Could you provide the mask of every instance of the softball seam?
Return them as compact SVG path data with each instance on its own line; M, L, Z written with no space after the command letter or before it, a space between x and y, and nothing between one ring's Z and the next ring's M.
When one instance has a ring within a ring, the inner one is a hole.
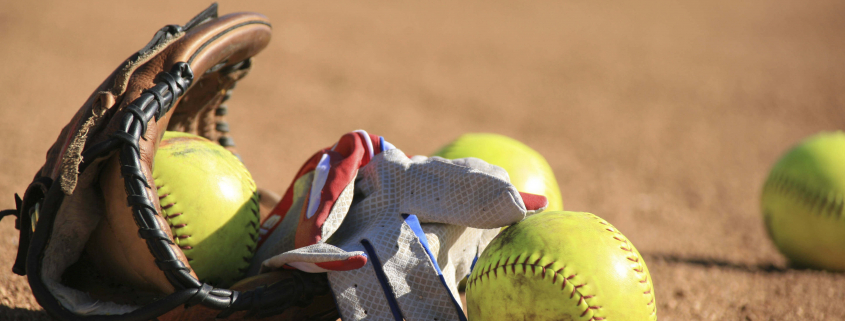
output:
M183 215L182 212L169 214L166 210L172 207L176 204L176 201L161 206L162 213L164 218L170 226L174 241L189 238L192 236L190 235L178 235L173 233L175 228L179 228L187 226L187 223L175 225L169 219ZM186 245L178 245L180 249L186 250L188 249L192 249L192 246ZM168 193L158 197L160 202L171 195ZM156 186L156 189L159 190L165 185L161 184L163 185ZM189 262L193 260L186 256L186 257ZM155 181L158 178L154 178Z
M843 210L845 210L845 194L831 192L825 193L819 189L810 186L790 177L786 173L780 172L772 172L763 189L764 193L769 190L775 193L782 194L788 197L796 199L797 201L810 209L810 211L820 216L828 216L840 219L843 217Z
M611 225L599 217L592 214L589 214L595 219L604 226L604 230L613 233L613 239L622 243L619 248L626 252L625 258L637 265L632 270L641 278L637 281L648 288L642 293L650 300L646 305L651 307L651 315L656 315L656 310L655 297L653 291L653 286L649 286L649 275L645 273L645 269L642 258L634 252L633 248L628 240ZM513 263L501 265L501 259L496 262L495 266L488 266L485 272L481 272L468 281L466 285L474 287L482 276L486 276L490 279L489 273L494 272L494 277L498 277L497 271L499 267L504 267L505 276L507 273L507 267L512 267L512 273L516 274L516 265L523 265L523 274L527 273L527 266L532 266L532 271L536 276L536 267L542 268L542 273L541 277L545 280L546 269L553 265L557 261L553 261L544 266L538 264L543 257L538 258L534 263L527 263L528 257L522 262L518 262L522 254L521 254L516 257ZM575 306L580 306L583 301L588 306L579 317L583 317L591 310L599 310L602 306L591 306L587 300L595 297L595 295L585 295L577 290L587 284L585 283L577 285L573 285L573 289L570 295L571 300L577 292L580 297ZM556 282L557 276L561 275L563 278L562 290L566 286L568 281L574 278L578 273L574 273L567 277L563 277L562 271L567 267L565 265L555 272L552 279L552 283ZM605 320L605 317L599 317L593 316L587 321L594 321ZM506 263L511 258L505 258Z
M653 291L653 286L649 286L648 282L649 280L649 275L645 273L645 269L643 263L643 259L635 253L629 241L611 225L599 217L591 214L599 223L605 226L605 230L614 234L613 239L623 243L619 248L626 252L626 259L638 265L633 269L640 278L639 283L646 285L647 290L642 293L650 299L646 305L651 307L652 311L651 314L655 316L656 312L655 298Z
M260 217L258 196L257 192L253 192L252 197L250 197L250 201L253 205L251 210L256 219L248 223L247 226L252 226L252 228L256 230L256 233L248 233L253 243L253 247L249 244L245 245L249 253L254 253L254 245L257 241L259 235L257 227ZM174 225L169 219L185 214L181 212L169 214L166 210L172 207L177 203L174 201L165 205L161 205L162 212L164 218L170 226L174 241L190 238L193 235L183 234L176 234L175 229L181 228L187 226L187 223L178 224ZM245 262L247 266L237 269L241 273L245 273L249 268L252 259L251 255L242 257L243 262ZM189 250L194 248L189 245L178 245L181 250ZM158 197L160 202L171 195L168 193ZM165 185L163 184L156 186L157 192ZM187 262L194 260L186 255ZM154 178L156 181L158 178Z
M512 268L512 273L516 274L516 265L522 265L524 274L527 273L527 266L532 266L532 271L536 276L536 268L539 267L542 269L542 278L544 279L548 268L556 262L555 260L544 266L537 264L541 261L543 257L538 258L534 263L527 263L528 257L522 262L518 262L522 254L516 257L513 263L501 265L501 260L496 262L495 266L488 266L487 270L478 274L467 282L468 286L476 286L482 275L486 276L490 279L489 273L493 272L494 278L499 276L497 270L502 267L505 275L507 275L508 267ZM578 290L587 283L581 284L573 284L573 289L569 296L571 300L577 292L579 299L576 303L576 306L580 306L582 303L586 303L587 307L579 317L583 317L591 310L598 310L602 306L591 306L587 300L595 297L595 295L584 295ZM565 277L562 272L566 267L565 265L556 271L553 271L552 284L556 282L558 275L561 275L562 281L561 290L563 290L566 286L577 274L573 274ZM606 320L602 317L591 316L588 321L595 321ZM507 257L505 262L510 261Z
M254 247L257 243L259 236L259 230L258 225L260 221L259 200L260 196L256 190L250 200L253 205L252 210L255 220L251 221L246 225L252 227L255 233L248 233L252 241L252 245L247 244L246 246L248 250L249 256L242 257L243 261L248 264L244 267L237 270L242 273L246 273L249 268L251 264L251 259L255 252L255 248Z

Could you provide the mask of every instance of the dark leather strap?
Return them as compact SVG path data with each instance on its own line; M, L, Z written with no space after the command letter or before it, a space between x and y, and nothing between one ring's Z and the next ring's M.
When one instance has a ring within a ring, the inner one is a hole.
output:
M189 268L179 260L163 227L159 225L156 216L160 215L147 194L148 184L141 165L139 142L147 131L147 124L153 119L157 120L165 116L188 90L194 80L194 74L189 64L185 62L174 63L170 71L159 74L155 85L145 91L125 108L116 130L108 139L88 147L82 153L82 162L78 172L82 172L97 159L108 156L117 150L128 201L139 230L139 234L146 242L159 267L177 290L173 293L128 314L107 316L103 315L85 316L78 315L64 308L47 288L42 279L42 263L57 214L65 196L58 184L53 184L49 178L42 182L37 179L28 189L23 202L18 200L18 209L1 211L0 216L17 215L21 232L18 261L15 265L15 273L27 274L33 293L45 310L57 318L71 320L150 320L184 304L197 304L222 311L221 317L240 311L253 309L253 315L266 316L280 313L291 306L300 306L311 302L314 296L328 293L329 288L326 274L310 274L298 271L294 272L295 277L262 287L258 290L241 293L204 284L191 275ZM200 25L204 22L217 17L217 8L215 3L182 27L171 25L158 30L152 41L138 53L146 52L178 33ZM217 71L221 73L233 72L248 68L251 62L247 59L227 67L222 67ZM33 232L27 210L40 203L41 215ZM324 316L326 321L336 319L336 315Z
M0 211L0 219L1 219L6 216L11 215L18 217L18 210L16 209L7 209L9 210L4 210ZM16 226L18 225L16 221Z
M22 200L16 193L15 198L16 209L12 210L4 210L0 218L9 215L13 215L16 217L15 228L19 230L19 238L18 249L15 262L12 269L14 273L22 276L26 275L26 264L30 242L33 232L33 222L32 215L39 215L35 212L39 207L38 202L43 199L52 184L52 179L45 177L38 177L29 185Z

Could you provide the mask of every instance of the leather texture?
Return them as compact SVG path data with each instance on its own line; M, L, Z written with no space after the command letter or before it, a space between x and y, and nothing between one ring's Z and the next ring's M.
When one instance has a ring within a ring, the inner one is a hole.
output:
M226 75L206 75L205 72L219 63L235 64L255 55L266 46L270 39L270 28L267 19L259 14L243 13L221 17L212 23L201 25L188 32L141 66L131 75L124 95L119 99L113 119L118 119L126 112L125 107L138 98L143 90L152 87L158 74L178 62L187 61L196 75L204 75L193 87L204 89L198 93L188 92L173 111L155 122L151 119L143 139L139 141L142 170L149 186L147 193L150 201L161 211L152 173L152 163L159 143L174 114L176 114L174 129L185 129L192 133L211 139L216 138L213 133L199 131L200 127L191 125L197 122L202 114L213 112L213 107L223 99L226 90L244 75L244 71ZM126 197L118 157L112 157L106 161L100 181L106 208L110 215L132 217L131 208L126 205ZM136 270L145 271L139 278L150 284L150 288L166 294L174 291L174 286L158 268L146 245L142 243L123 244L142 258L135 263L145 266ZM104 131L93 136L89 143L95 144L108 138L109 134L118 130L119 122L113 121L108 123ZM184 264L190 266L189 262L177 245L172 243L171 249ZM111 229L134 234L138 227L126 224ZM160 215L155 217L159 226L164 226L169 238L173 237L166 220ZM221 32L239 25L237 30L220 38Z
M334 303L334 298L329 291L314 297L310 302L299 302L278 314L273 313L282 306L274 306L251 311L241 311L230 316L226 320L240 320L244 319L253 320L336 320L340 317ZM232 290L243 291L266 291L268 285L295 278L293 270L279 270L243 279L231 287ZM178 321L213 320L220 312L203 306L194 306L189 308L181 307L175 309L160 317L159 320Z
M18 218L21 242L14 272L27 276L34 296L49 314L58 319L71 320L150 320L179 307L200 305L215 311L220 318L244 311L261 311L267 315L282 313L289 307L308 304L314 296L326 295L328 288L326 275L309 275L293 271L291 277L265 286L259 291L240 291L217 288L198 281L182 251L174 241L169 224L162 216L152 170L153 159L166 129L198 134L231 149L233 145L228 126L222 119L229 111L224 104L236 82L246 75L251 65L251 58L266 47L271 37L271 26L266 17L255 13L239 13L218 17L217 5L213 4L183 26L169 25L158 31L150 42L120 65L91 95L74 116L48 151L46 161L14 210L3 211L2 216L13 215ZM129 289L131 293L149 289L151 296L118 296L110 284L104 283L106 290L98 294L79 289L98 289L99 285L84 282L98 275L89 269L91 256L83 251L91 233L106 214L132 218L113 228L116 232L139 236L142 240L126 248L149 273L141 277L148 283L146 289Z
M229 286L242 277L253 254L258 231L258 198L254 181L242 162L224 148L201 137L179 132L167 131L155 158L154 176L159 199L162 204L162 214L174 236L173 240L180 248L200 281L219 286ZM161 273L154 263L144 241L133 232L137 229L132 216L126 216L121 211L107 210L99 225L92 234L86 246L88 255L104 276L139 289L162 292L162 284L153 284L149 281ZM105 185L102 189L106 195L122 190L122 186L110 187ZM113 206L124 206L122 202L106 202ZM114 175L116 171L107 169L103 174ZM209 241L212 232L215 238ZM119 181L110 178L108 182Z

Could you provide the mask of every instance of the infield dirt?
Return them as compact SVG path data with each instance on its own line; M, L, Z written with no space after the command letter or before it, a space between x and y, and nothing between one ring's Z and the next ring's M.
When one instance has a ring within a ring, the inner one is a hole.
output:
M845 3L838 1L668 1L481 1L402 3L384 1L306 2L241 0L220 2L220 12L253 11L267 15L274 24L274 37L269 47L254 60L254 68L233 93L229 120L238 149L259 186L282 193L301 164L317 150L333 143L342 134L359 128L383 136L408 154L429 154L464 132L495 132L519 139L546 156L559 181L566 209L593 212L619 228L641 251L653 276L660 320L845 320L845 274L791 269L766 236L759 208L761 188L771 166L782 153L811 133L845 128ZM85 2L0 0L0 98L0 209L14 208L13 193L23 193L61 129L106 76L165 24L182 24L210 3L206 1ZM13 218L0 221L0 320L48 319L32 296L25 278L10 272L18 244Z

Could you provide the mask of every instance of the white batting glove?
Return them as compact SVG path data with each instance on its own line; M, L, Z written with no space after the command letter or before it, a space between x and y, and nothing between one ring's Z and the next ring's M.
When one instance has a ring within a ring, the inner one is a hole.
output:
M547 203L545 197L520 193L510 184L505 170L477 159L450 160L417 156L409 158L379 137L360 131L345 135L333 148L320 151L303 168L275 212L277 219L269 218L262 227L273 233L265 233L255 259L262 271L284 268L295 268L308 272L327 272L343 320L465 320L457 294L457 282L469 273L474 260L503 226L507 226L543 209Z

